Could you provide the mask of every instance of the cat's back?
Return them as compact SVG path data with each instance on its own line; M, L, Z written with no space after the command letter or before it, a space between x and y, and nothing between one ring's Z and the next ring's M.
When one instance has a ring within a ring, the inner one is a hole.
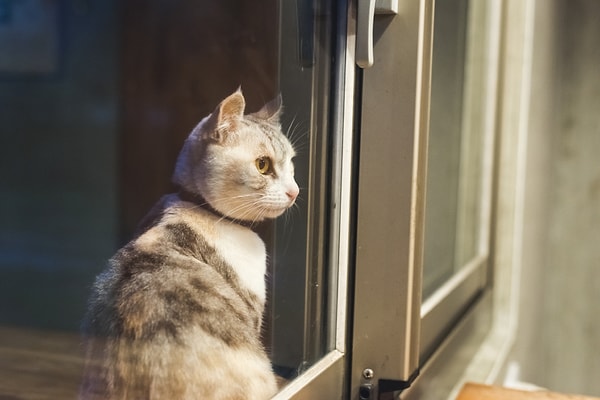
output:
M92 344L102 343L100 352L96 352L107 375L103 382L118 382L135 381L137 387L160 387L166 392L151 398L173 398L173 393L179 393L177 398L189 398L182 393L206 393L207 398L217 398L218 389L207 370L223 378L235 392L231 382L244 382L238 387L247 396L253 386L258 393L274 391L274 381L269 362L260 342L260 330L265 298L264 292L265 250L262 240L250 229L220 218L197 206L172 195L163 199L161 208L147 229L123 248L111 259L108 269L98 277L90 305L86 333ZM237 398L230 393L223 393L224 398ZM177 372L189 378L184 381L178 377Z
M171 325L167 320L185 329L184 321L197 321L201 317L208 317L228 306L230 313L235 311L237 321L245 322L250 318L258 318L264 304L264 277L266 258L264 245L261 239L251 230L228 221L224 221L192 203L179 200L176 194L162 200L164 208L151 226L115 254L110 261L108 270L97 278L95 292L100 296L92 301L99 302L98 306L116 312L117 316L129 316L113 328L121 330L112 334L130 335L135 339L158 333L159 326L165 329ZM240 315L244 310L247 315Z

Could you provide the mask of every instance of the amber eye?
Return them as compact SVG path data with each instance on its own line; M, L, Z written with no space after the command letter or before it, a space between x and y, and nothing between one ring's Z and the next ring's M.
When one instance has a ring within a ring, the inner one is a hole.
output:
M271 171L271 162L270 158L266 157L261 157L257 159L256 158L255 164L257 169L260 173L264 175L270 173Z

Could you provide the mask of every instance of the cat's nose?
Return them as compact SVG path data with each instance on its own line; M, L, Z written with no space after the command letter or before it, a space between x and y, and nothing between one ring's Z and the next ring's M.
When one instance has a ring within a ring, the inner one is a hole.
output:
M297 184L295 183L287 189L286 194L290 201L291 202L293 202L297 197L299 193L299 188Z

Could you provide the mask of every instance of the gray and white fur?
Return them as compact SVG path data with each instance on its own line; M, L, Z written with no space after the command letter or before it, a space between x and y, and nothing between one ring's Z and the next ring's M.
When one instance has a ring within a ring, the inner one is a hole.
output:
M282 132L279 121L281 99L268 103L257 113L244 115L245 99L239 89L222 101L212 114L203 119L188 137L178 158L173 180L181 188L179 193L164 196L146 218L139 235L117 252L95 282L83 328L86 357L83 381L80 392L80 399L268 399L277 392L276 380L260 337L265 298L266 253L264 243L248 225L269 218L275 218L293 205L299 192L294 176L292 145Z

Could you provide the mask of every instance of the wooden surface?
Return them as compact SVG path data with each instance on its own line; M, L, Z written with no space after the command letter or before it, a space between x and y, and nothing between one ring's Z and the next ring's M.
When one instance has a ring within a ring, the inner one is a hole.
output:
M12 328L0 327L0 399L5 400L47 400L74 399L77 395L83 363L79 335L75 333L68 333L41 331L19 328Z
M531 392L511 389L501 387L470 383L467 383L462 389L456 400L600 400L597 398L578 395L564 394L546 391L535 391Z
M83 355L80 335L74 332L70 333L38 330L24 328L6 327L0 327L0 400L49 400L76 399L81 379L83 367ZM286 385L288 381L278 376L278 384L280 388Z

